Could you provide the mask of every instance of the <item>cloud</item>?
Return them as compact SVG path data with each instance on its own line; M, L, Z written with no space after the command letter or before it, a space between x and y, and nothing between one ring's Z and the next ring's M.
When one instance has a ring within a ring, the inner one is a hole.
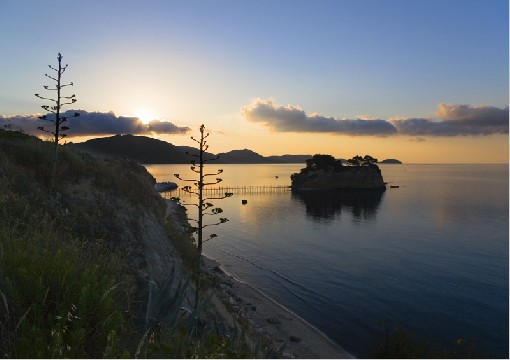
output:
M250 122L261 123L273 130L281 132L300 132L315 133L319 132L352 135L357 136L382 136L397 135L414 136L416 141L425 141L421 136L469 136L500 134L507 134L509 130L509 107L499 108L491 106L449 105L441 103L434 118L406 118L400 117L387 120L375 118L365 115L356 119L341 119L323 116L316 114L306 114L301 108L292 105L284 106L276 105L270 100L257 99L252 104L241 109L242 115Z
M153 120L147 124L147 129L151 132L161 134L183 134L191 130L190 128L186 127L179 127L169 121Z
M184 134L191 130L189 127L179 127L171 122L166 121L154 120L145 125L138 117L117 116L112 112L103 113L101 112L89 112L82 110L67 110L63 116L68 116L68 121L64 124L70 128L67 132L69 137L76 136L86 136L120 134L148 134L152 133L161 134ZM43 126L49 130L54 125L50 122L39 119L40 114L34 114L30 115L14 115L8 116L0 115L0 127L6 125L16 130L21 129L30 134L37 135L42 134L36 127ZM80 117L71 117L76 112L80 113Z
M507 134L509 130L509 107L499 108L490 106L450 105L440 103L435 119L417 118L413 118L394 120L390 121L398 130L399 134L414 136L465 136L469 135L473 136L480 135Z
M326 117L316 114L311 114L307 115L303 110L298 107L290 105L285 107L276 105L270 100L262 100L258 99L249 106L242 108L241 113L248 121L262 123L274 130L282 132L316 132L333 133L351 135L373 135L384 136L394 134L397 130L392 124L385 120L379 119L338 119L330 117Z

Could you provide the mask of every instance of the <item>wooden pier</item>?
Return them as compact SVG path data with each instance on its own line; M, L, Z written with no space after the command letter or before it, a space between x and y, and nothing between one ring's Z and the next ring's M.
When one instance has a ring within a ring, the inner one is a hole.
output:
M235 195L258 194L266 194L288 192L291 190L290 186L284 185L274 185L270 186L237 186L205 187L203 190L204 194L211 195L223 195L226 193L232 193ZM166 198L177 196L190 195L179 187L180 188L167 192L162 192L161 195ZM193 191L197 191L194 188Z

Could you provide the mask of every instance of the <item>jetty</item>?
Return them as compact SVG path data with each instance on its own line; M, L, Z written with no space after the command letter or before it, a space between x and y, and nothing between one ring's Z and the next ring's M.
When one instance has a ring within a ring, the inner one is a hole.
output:
M204 187L203 192L209 195L223 195L226 193L231 193L235 195L265 194L276 193L289 192L291 191L291 187L287 185L263 185L259 186L232 186L210 187ZM190 195L180 187L170 191L161 192L161 195L166 198L177 196Z

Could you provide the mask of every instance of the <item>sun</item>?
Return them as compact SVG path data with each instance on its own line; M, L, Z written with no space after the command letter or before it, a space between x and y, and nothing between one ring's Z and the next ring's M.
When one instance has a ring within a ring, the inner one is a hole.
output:
M157 116L153 113L149 111L145 110L141 110L134 113L136 114L135 116L139 118L142 122L142 123L147 124L151 121L157 119Z

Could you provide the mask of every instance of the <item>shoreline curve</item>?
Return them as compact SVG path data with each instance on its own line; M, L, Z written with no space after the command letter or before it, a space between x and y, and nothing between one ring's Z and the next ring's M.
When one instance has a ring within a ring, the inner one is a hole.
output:
M284 357L295 358L356 358L341 346L316 327L259 289L227 271L218 261L203 255L204 264L207 271L214 273L220 279L221 287L227 296L226 300L231 304L234 303L245 315L258 332L266 334L276 346L280 344L285 344Z

